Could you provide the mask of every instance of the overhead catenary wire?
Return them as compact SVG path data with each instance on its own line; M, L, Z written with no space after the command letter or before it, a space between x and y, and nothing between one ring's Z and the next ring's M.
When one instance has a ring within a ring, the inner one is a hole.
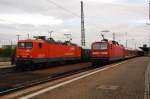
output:
M68 13L72 14L72 15L80 18L80 15L79 15L72 11L62 6L55 2L51 0L47 0L48 2L54 5L62 10L63 10Z
M81 15L79 15L76 13L72 11L67 8L66 8L59 4L51 0L47 0L48 2L54 5L60 9L66 12L66 13L70 13L72 15L76 17L81 18ZM101 28L97 27L97 24L96 24L92 22L93 23L89 22L94 25L93 27L98 29L99 30ZM85 19L86 19L86 18L85 17Z
M51 0L47 0L48 2L54 5L61 10L65 11L67 13L71 13L69 14L75 16L73 17L81 18L81 15L78 14L63 6L62 5L55 2ZM100 26L102 25L99 25L93 22L93 21L88 22L86 21L88 19L85 17L86 20L85 19L86 23L90 25L92 29L93 27L97 32L97 34L100 29ZM84 41L81 36L81 43L82 41L81 46L86 46L85 43L86 38L84 38ZM85 28L85 27L84 26L84 28ZM82 29L81 30L82 32ZM81 35L82 35L82 34L81 33ZM84 37L85 37L85 36L84 35ZM83 44L83 42L84 42L84 43Z

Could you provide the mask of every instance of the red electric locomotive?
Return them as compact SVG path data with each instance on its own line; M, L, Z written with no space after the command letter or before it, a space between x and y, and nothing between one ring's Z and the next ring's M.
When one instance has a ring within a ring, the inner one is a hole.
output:
M82 53L85 54L85 52L80 46L73 44L68 41L61 43L63 42L57 42L52 39L53 38L46 39L45 36L39 36L34 40L20 40L18 41L18 45L16 49L16 67L19 68L30 68L34 66L37 66L38 64L42 64L43 66L48 63L57 63L69 61L79 61L83 58L80 56L83 56ZM86 55L85 59L87 59L90 57ZM88 52L87 50L86 52Z
M93 65L96 65L100 63L104 63L112 61L121 60L119 59L123 59L125 58L125 54L124 51L125 51L123 46L119 44L117 43L119 42L113 41L109 41L106 39L101 40L103 41L98 42L94 42L91 47L91 58Z
M114 61L121 60L134 57L138 56L138 52L140 51L131 49L127 48L124 48L122 44L121 46L118 42L114 41L108 41L108 40L103 38L103 40L99 42L96 42L92 43L91 50L91 58L93 66L98 66L96 65L106 63Z

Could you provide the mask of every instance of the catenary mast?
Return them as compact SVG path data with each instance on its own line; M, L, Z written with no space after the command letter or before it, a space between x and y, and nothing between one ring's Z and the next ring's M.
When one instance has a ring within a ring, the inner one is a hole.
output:
M85 42L85 33L84 20L84 14L83 5L83 1L81 1L81 46L85 46L86 45Z

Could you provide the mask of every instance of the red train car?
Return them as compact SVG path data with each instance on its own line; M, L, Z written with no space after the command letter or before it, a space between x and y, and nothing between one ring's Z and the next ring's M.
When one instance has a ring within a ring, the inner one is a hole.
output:
M43 64L43 65L48 63L57 62L71 61L76 60L76 61L81 59L81 47L76 45L69 42L62 43L60 42L55 42L52 38L48 40L45 39L43 35L42 37L39 37L34 40L20 40L18 41L18 45L16 49L16 66L20 68L21 67L25 66L26 69L28 65L29 66L32 66L36 64Z
M104 63L112 61L121 60L119 59L124 59L125 55L124 51L125 51L123 46L119 44L115 41L101 40L103 41L97 42L92 43L91 50L91 58L93 65L99 64L100 63Z
M138 52L140 51L129 48L125 48L125 56L126 60L128 58L130 58L138 56Z

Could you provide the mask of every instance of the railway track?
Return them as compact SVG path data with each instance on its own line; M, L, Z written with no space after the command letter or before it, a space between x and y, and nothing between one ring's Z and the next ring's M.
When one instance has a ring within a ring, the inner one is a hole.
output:
M91 63L87 62L89 63L77 64L66 66L59 67L46 69L42 70L30 71L25 72L21 72L15 73L16 72L8 73L10 74L4 76L0 76L0 95L4 95L9 93L13 91L17 91L17 90L32 86L43 83L50 81L51 81L62 78L75 74L90 70L91 70ZM81 66L78 65L83 65ZM76 65L76 69L75 67Z
M0 95L5 95L13 91L16 91L20 89L31 87L35 85L42 84L40 83L45 83L47 82L56 80L62 78L70 76L74 74L80 73L86 71L93 69L92 66L91 62L86 62L88 63L81 63L66 65L62 66L58 66L44 69L40 70L29 71L23 72L14 72L8 73L8 74L4 76L0 76ZM107 64L102 65L104 66L105 65L109 65ZM119 60L118 62L120 62ZM108 63L110 64L112 63Z
M10 67L12 68L1 68L0 71L0 77L2 76L9 75L7 74L12 73L17 72L14 67ZM18 72L19 72L19 71L18 70Z

